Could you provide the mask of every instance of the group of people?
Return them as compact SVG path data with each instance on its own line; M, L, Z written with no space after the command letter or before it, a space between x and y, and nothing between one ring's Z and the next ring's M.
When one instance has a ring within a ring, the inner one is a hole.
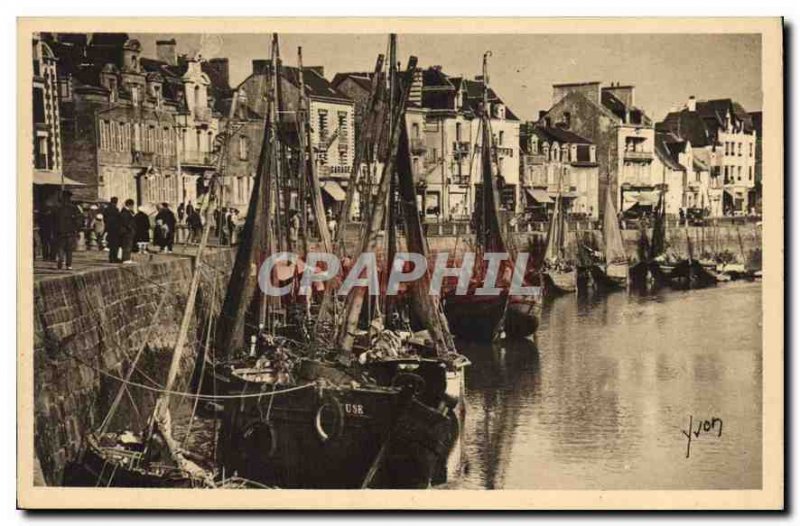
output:
M82 231L86 249L90 250L95 247L99 250L108 252L109 263L133 264L132 253L149 251L151 242L163 253L172 253L178 222L168 203L157 204L153 222L151 222L151 209L145 205L137 207L132 199L126 199L120 209L118 197L112 197L107 205L87 204L82 207L72 201L72 192L63 191L56 205L43 206L36 213L36 233L35 242L43 260L56 262L57 268L72 270L73 253L77 247ZM200 218L189 203L188 208L189 225Z

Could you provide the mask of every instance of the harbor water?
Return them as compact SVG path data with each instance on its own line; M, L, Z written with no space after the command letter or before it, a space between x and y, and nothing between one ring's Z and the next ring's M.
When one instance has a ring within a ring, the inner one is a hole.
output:
M463 446L467 469L463 477L444 486L448 489L749 489L761 488L762 442L761 407L762 403L761 284L737 282L708 289L682 292L666 291L644 297L622 292L588 298L567 295L545 304L536 344L527 340L495 346L459 343L459 349L473 361L467 375L467 414ZM213 462L217 424L213 418L195 418L186 446ZM174 416L177 439L185 438L192 404L186 403Z
M448 486L463 489L753 489L761 487L762 443L761 405L762 401L761 290L759 283L732 283L709 289L681 292L667 291L646 297L618 293L591 298L561 297L545 305L536 346L529 342L488 347L464 345L462 351L474 362L467 377L468 403L465 442L468 471L462 480ZM692 418L691 444L686 435Z

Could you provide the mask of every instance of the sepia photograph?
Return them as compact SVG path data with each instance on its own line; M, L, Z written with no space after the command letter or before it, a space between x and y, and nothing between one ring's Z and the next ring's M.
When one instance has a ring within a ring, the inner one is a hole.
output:
M487 26L474 19L365 20L43 19L19 19L18 501L22 507L333 508L489 509L493 508L780 509L783 505L783 170L782 19L496 20ZM142 491L142 503L113 500L119 489ZM316 503L312 493L290 490L341 490Z

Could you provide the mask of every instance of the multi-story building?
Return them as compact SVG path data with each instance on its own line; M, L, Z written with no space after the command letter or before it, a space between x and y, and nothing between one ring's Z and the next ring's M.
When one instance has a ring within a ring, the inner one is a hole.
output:
M755 207L756 197L755 187L756 143L756 134L753 129L750 115L737 103L729 99L720 99L705 101L698 101L692 96L681 110L670 112L658 126L659 130L667 131L685 140L690 141L693 147L700 147L710 149L711 169L711 176L721 176L723 182L722 207L725 214L745 214Z
M140 43L124 34L49 34L47 40L60 61L59 88L64 174L84 184L76 192L81 199L105 201L115 196L122 200L133 197L139 204L177 203L196 199L197 192L204 192L204 176L215 167L213 153L219 118L213 113L208 98L209 80L200 57L177 56L175 40L157 42L158 59L142 58Z
M583 82L554 85L551 109L540 113L539 124L548 127L557 127L574 132L595 144L597 151L597 161L601 175L598 190L601 197L599 201L600 214L604 213L605 201L603 197L607 185L611 185L620 207L624 201L624 193L632 188L639 181L648 177L651 170L654 156L654 130L652 122L643 111L635 106L635 87L616 84L601 88L600 82Z
M322 66L303 67L302 79L309 102L310 140L317 172L323 192L323 199L326 209L336 212L344 199L353 160L355 145L354 101L334 87L324 76L324 70ZM258 59L252 61L252 73L237 87L238 97L235 126L240 129L230 146L227 174L235 178L251 177L255 174L262 138L269 86L267 79L271 61ZM290 144L287 152L295 164L298 157L296 150L296 114L300 98L300 69L283 64L281 79L283 109L282 118ZM249 195L249 191L241 191L240 196ZM287 183L291 184L293 180L287 178Z
M596 158L596 146L587 139L565 129L539 126L531 122L522 125L520 131L521 183L526 202L526 208L534 213L535 217L543 219L549 215L559 194L565 199L566 212L574 217L595 220L599 219L599 170Z
M62 183L62 159L58 94L57 60L50 47L35 34L32 41L33 55L32 100L33 104L32 150L33 154L32 163L34 170L35 200L42 202L50 197L52 193L47 191L47 187L54 187Z
M474 80L458 77L451 77L443 72L440 65L416 70L409 94L409 101L406 115L413 172L422 206L428 219L469 219L473 211L476 193L481 190L479 113L483 98L484 83L480 76ZM520 205L519 164L519 120L491 87L488 91L490 123L496 160L495 169L500 178L504 206L510 210L517 210ZM356 101L357 113L363 114L369 92L371 73L340 73L334 79L335 86Z
M763 159L762 140L762 112L758 111L749 113L755 135L755 140L755 205L756 211L759 215L762 210L762 184L763 179L762 166Z

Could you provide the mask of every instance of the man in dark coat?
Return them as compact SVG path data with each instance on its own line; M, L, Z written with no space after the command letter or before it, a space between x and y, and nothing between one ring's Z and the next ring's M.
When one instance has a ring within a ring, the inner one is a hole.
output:
M175 232L177 221L175 215L171 210L168 203L163 202L160 210L156 216L156 221L161 220L162 224L166 226L167 230L164 249L166 253L172 252L174 240L175 240Z
M119 255L118 253L120 245L119 236L119 221L120 213L117 207L118 197L112 197L108 206L103 211L103 216L105 225L106 237L106 241L109 252L109 261L113 263L119 262Z
M139 251L146 252L150 241L150 221L149 216L141 206L134 217L135 221L135 227L136 231L135 238L135 244L133 249L134 253Z
M199 243L201 239L203 226L201 217L199 213L193 209L188 213L187 218L187 223L189 227L190 231L190 243Z
M72 254L74 246L76 243L76 237L82 226L83 219L83 215L80 209L71 200L71 192L64 192L62 195L62 201L55 214L55 224L54 224L56 240L57 266L60 270L65 263L67 270L72 270Z
M133 263L130 259L136 233L136 223L133 212L134 202L132 199L127 199L122 210L119 215L119 243L122 249L122 264L128 264Z

